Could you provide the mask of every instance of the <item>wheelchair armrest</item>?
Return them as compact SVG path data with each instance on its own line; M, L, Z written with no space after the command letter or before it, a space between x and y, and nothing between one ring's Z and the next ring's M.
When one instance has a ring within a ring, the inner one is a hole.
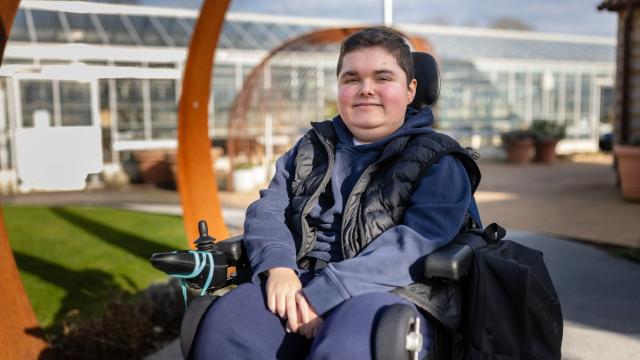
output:
M436 278L454 281L458 281L466 275L471 267L473 261L475 250L480 247L487 246L481 235L473 232L461 232L450 243L428 255L424 261L424 276L429 279Z
M221 241L217 241L215 244L218 250L224 253L230 267L231 266L240 266L248 264L247 253L243 241L243 235L238 235Z

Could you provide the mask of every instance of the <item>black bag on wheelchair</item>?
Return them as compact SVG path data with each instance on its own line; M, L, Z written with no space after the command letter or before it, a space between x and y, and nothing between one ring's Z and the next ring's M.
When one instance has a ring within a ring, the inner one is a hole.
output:
M540 251L525 246L508 240L501 240L507 232L496 224L491 224L484 232L483 236L487 242L487 246L477 248L467 279L463 283L463 310L462 325L465 359L560 359L563 325L560 303Z

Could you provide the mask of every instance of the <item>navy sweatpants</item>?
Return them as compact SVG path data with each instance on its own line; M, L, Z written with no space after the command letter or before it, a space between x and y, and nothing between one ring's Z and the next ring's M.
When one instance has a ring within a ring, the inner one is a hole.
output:
M401 303L416 307L405 299L390 293L368 293L350 299L325 314L323 325L318 335L312 340L297 334L288 334L285 330L285 322L267 309L265 287L246 282L219 299L209 309L202 320L193 346L195 359L255 359L347 359L352 360L372 358L372 339L374 323L382 310L389 305ZM424 347L419 357L423 358L433 342L433 331L426 318L421 314L421 332L424 338ZM314 276L304 272L300 278L303 286Z

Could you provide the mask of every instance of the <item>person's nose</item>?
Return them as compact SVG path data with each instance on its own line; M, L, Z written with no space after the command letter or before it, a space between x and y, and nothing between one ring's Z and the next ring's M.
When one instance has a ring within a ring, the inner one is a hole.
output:
M375 93L375 89L374 84L372 81L364 79L361 83L360 92L359 92L361 96L371 96Z

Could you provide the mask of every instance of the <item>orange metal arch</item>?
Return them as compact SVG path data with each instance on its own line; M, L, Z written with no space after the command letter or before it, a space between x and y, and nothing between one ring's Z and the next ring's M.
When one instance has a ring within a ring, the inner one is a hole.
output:
M47 342L41 338L33 335L42 332L25 291L13 256L4 223L1 208L0 211L0 338L0 350L4 359L27 359L46 358L51 356ZM16 12L19 4L19 0L3 0L0 4L0 63Z
M292 48L298 45L312 44L316 45L332 43L339 43L352 34L365 28L366 27L353 27L349 28L334 28L324 29L307 33L289 40L274 49L256 66L252 70L245 80L240 91L236 96L230 109L230 115L227 145L230 160L233 166L237 143L233 137L235 133L234 129L244 123L247 111L252 99L254 87L259 77L267 63L276 55L281 51ZM396 29L401 34L407 39L415 51L425 52L436 56L432 45L423 39L418 37L412 37ZM227 182L231 185L231 180Z
M228 6L230 0L206 0L203 4L192 36L182 86L182 92L178 109L178 150L177 154L178 176L178 185L183 213L183 220L189 243L198 236L197 221L204 219L209 223L209 234L218 239L224 239L230 236L223 219L210 152L211 145L208 135L208 104L211 85L211 74L213 66L214 55Z

